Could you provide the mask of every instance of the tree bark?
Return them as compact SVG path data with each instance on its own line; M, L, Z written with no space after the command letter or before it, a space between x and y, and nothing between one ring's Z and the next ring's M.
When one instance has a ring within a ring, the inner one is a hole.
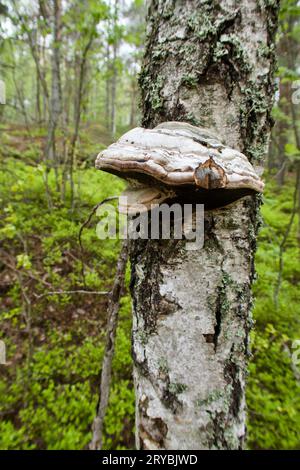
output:
M114 137L116 133L116 98L117 76L116 62L117 54L117 46L115 42L113 45L113 55L112 64L111 69L112 67L111 88L111 113L110 120L111 132L111 136Z
M285 176L288 164L288 160L285 154L285 146L288 142L288 135L290 126L289 117L291 113L290 108L291 95L290 84L280 78L279 89L279 100L278 107L281 113L280 119L279 118L273 131L277 138L277 165L278 171L276 176L277 184L281 187L285 181ZM281 58L282 66L287 67L288 65L288 58L286 52L290 46L289 39L283 34L277 47L277 52ZM291 32L293 28L293 24L289 24L289 32Z
M86 74L87 61L88 57L88 53L92 45L94 37L92 33L87 41L80 57L77 65L75 57L75 70L78 75L78 84L75 90L74 109L74 131L71 139L69 161L70 193L71 191L71 204L72 210L74 207L74 182L73 178L74 168L74 161L76 146L78 138L81 119L82 107L82 103L84 92L84 85Z
M118 34L117 29L117 19L119 3L119 0L114 0L114 8L113 31L114 36L112 48L113 50L111 66L112 73L111 80L111 100L110 104L111 108L110 124L111 128L111 136L114 137L116 133L116 102L117 80L117 67L116 60L117 62L118 43L119 41L117 35Z
M106 69L105 90L105 125L108 130L110 130L111 129L110 124L110 67L111 69L110 62L110 48L109 43L107 37L106 52Z
M61 0L53 0L53 30L52 53L51 76L51 96L49 114L48 132L47 137L45 153L47 163L51 162L54 168L56 175L57 191L58 189L58 165L56 151L56 143L55 139L57 126L62 110L62 102L61 79L60 74L61 56L60 52L61 42Z
M38 67L36 65L36 70L35 91L36 104L35 109L35 119L38 125L42 124L41 123L41 101L40 97L41 95L40 76L38 71ZM38 29L36 29L35 34L35 46L37 58L37 59L40 64L40 54L39 37L39 33Z
M251 325L251 285L254 274L253 260L259 221L258 215L259 197L248 196L230 206L205 213L205 241L202 250L190 251L185 250L185 240L132 240L130 252L132 271L131 287L133 300L133 350L136 397L136 444L138 449L238 449L243 447L245 436L245 382L247 358L249 354L248 336ZM143 125L150 128L166 120L185 121L214 130L228 145L244 152L252 162L261 165L266 153L271 123L270 113L273 101L274 39L277 24L278 2L258 2L253 0L231 1L178 0L174 1L152 0L148 14L148 36L143 67L140 77L143 108Z

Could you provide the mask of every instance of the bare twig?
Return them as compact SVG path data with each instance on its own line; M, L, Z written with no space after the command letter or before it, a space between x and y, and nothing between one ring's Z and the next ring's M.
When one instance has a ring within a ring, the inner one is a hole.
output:
M107 331L105 351L102 366L100 390L100 399L97 409L97 413L92 426L92 439L89 445L90 450L101 450L103 441L103 427L106 410L108 405L111 380L112 361L114 352L116 334L118 318L120 298L123 285L128 255L128 241L124 240L119 257L117 265L116 274L113 287L110 296L108 307Z
M91 291L80 289L78 290L69 290L65 291L61 290L55 291L49 291L42 294L38 294L34 293L34 296L38 299L39 299L46 296L59 295L79 294L101 295L107 295L110 293L106 291Z
M110 201L113 200L118 199L118 196L112 196L106 198L94 206L88 217L85 222L81 226L79 231L78 238L80 249L81 272L81 274L84 285L86 285L85 278L85 273L83 257L83 256L82 233L84 229L88 226L91 221L92 218L96 212L99 207L105 203Z
M86 220L82 225L79 231L78 239L79 241L80 248L83 249L82 244L81 238L82 234L84 228L88 226L93 216L96 212L99 207L105 203L112 200L118 199L118 196L112 196L106 198L94 206L91 212Z

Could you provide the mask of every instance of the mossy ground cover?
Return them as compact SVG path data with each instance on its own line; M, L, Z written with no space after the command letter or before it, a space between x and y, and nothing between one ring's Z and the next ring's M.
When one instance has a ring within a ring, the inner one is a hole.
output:
M291 360L293 341L300 338L300 293L299 289L300 271L300 248L297 233L297 217L290 233L283 258L283 280L279 295L277 308L274 301L274 292L278 277L279 255L279 246L291 216L294 185L294 175L289 175L285 185L279 189L272 178L268 178L262 211L264 223L259 235L258 250L256 256L257 279L254 285L255 304L254 311L255 327L252 334L252 357L249 369L250 373L248 383L247 400L249 412L248 419L248 447L255 449L300 449L300 382Z
M0 193L1 203L0 233L1 245L0 278L1 300L0 339L5 341L7 349L7 365L0 365L0 449L85 449L91 437L91 427L98 398L101 364L104 347L107 300L105 296L82 294L47 295L47 292L79 290L108 291L112 285L119 246L118 240L98 240L95 229L97 217L83 233L83 254L85 278L82 277L82 259L78 243L78 232L93 206L107 196L119 194L124 184L115 177L95 171L91 165L96 152L108 143L104 132L103 143L96 144L100 130L94 128L82 137L77 169L75 174L76 192L75 210L71 211L67 193L66 200L63 204L55 190L54 176L51 172L48 177L54 204L51 211L48 206L45 189L45 171L41 157L41 131L32 131L32 139L26 141L24 130L16 128L9 135L2 129L3 144L1 159ZM279 189L269 177L263 208L264 224L260 232L256 263L258 278L254 286L255 301L254 316L256 323L252 336L252 359L250 364L247 397L249 413L248 422L248 448L285 449L300 448L300 389L291 359L292 340L300 338L299 259L300 254L296 231L298 220L294 223L284 256L283 281L276 309L274 302L274 293L278 272L279 245L292 210L293 175L290 175L285 186ZM127 287L122 302L113 369L113 378L109 409L106 417L104 445L108 449L133 448L134 397L130 351L131 321L129 294Z
M23 150L22 145L24 130L14 129L14 146L6 144L1 160L0 192L1 204L1 258L0 265L1 285L1 304L0 337L5 341L7 352L7 365L0 365L0 449L81 449L86 447L91 437L91 427L97 403L105 335L107 298L103 296L84 294L47 295L47 292L80 290L99 291L109 291L112 285L119 246L118 240L98 240L95 229L97 218L82 232L83 253L81 257L78 241L78 232L94 205L108 196L119 194L124 184L113 176L101 174L93 169L92 163L85 165L83 158L75 175L76 193L75 210L71 211L67 193L65 204L60 201L60 195L55 192L54 176L52 172L47 175L54 205L51 211L47 204L45 188L45 169L40 161L40 146L36 143L39 154L23 155L33 147L31 142ZM122 302L114 363L112 389L105 430L105 448L129 448L133 446L133 429L134 403L130 349L131 321L129 296L126 288ZM82 257L84 262L85 280L82 276ZM93 142L89 142L88 157L93 147Z

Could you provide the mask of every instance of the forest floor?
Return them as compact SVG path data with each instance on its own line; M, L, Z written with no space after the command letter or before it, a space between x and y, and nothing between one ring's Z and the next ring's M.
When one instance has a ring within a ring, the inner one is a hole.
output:
M1 126L0 195L2 209L0 219L0 290L1 296L0 339L4 340L7 350L7 365L0 365L0 449L81 449L86 447L91 437L91 427L98 398L99 379L105 334L107 298L103 295L72 293L52 294L57 291L108 291L112 285L119 246L118 240L98 240L95 229L97 218L82 232L83 254L78 243L78 231L95 204L107 197L121 193L124 184L117 178L94 170L93 165L96 154L110 142L107 132L101 126L89 125L81 134L75 177L76 196L74 210L70 209L69 193L63 202L55 189L54 174L46 175L41 157L45 131L38 129L29 129L30 135L24 127L6 124ZM276 307L274 300L274 291L278 277L279 247L292 211L293 175L288 175L285 186L278 188L271 177L267 177L267 188L262 209L264 220L260 233L256 262L258 276L254 286L255 301L254 316L256 323L252 336L252 358L249 366L248 393L248 447L254 449L300 449L300 381L291 359L293 340L300 339L300 300L299 291L300 269L300 250L296 235L297 219L293 225L284 254L283 279ZM104 447L108 449L133 449L134 399L130 350L131 322L130 301L127 287L122 302L113 369L113 381L109 409L106 417ZM45 188L45 177L47 176L53 199L53 208L49 210Z

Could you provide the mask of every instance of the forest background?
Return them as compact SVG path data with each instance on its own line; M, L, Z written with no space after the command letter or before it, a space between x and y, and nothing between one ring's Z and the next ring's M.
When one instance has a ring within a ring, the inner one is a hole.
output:
M146 6L143 0L32 0L0 0L0 78L6 86L6 104L0 105L0 310L0 338L6 345L6 364L0 364L0 449L82 449L88 446L97 403L106 327L107 296L100 294L111 290L119 249L118 240L98 240L95 229L96 220L82 233L82 251L78 242L79 230L94 206L105 197L119 195L125 185L119 178L95 171L94 161L97 154L126 131L140 124L138 78L146 32ZM276 78L278 86L273 114L275 120L264 176L266 187L256 259L257 279L254 285L254 326L247 392L248 416L248 449L300 449L300 371L293 347L300 338L300 183L300 7L296 0L282 0L277 41L278 67ZM122 300L113 367L113 379L109 406L105 421L104 449L129 449L134 447L134 398L131 355L131 312L128 288L129 270ZM162 100L156 85L152 91L158 109Z

